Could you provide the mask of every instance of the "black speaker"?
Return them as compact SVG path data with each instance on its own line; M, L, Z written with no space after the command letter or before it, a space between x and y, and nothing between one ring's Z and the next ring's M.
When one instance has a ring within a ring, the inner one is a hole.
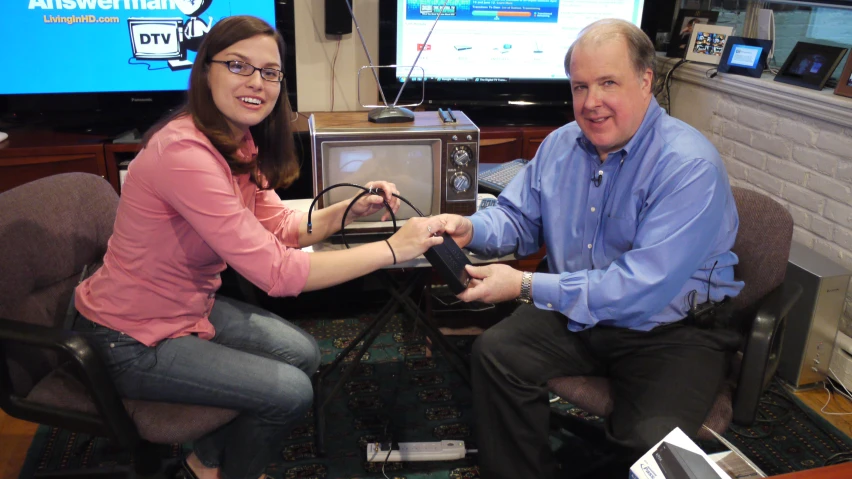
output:
M352 33L352 19L345 0L325 0L325 33L328 35L342 35Z

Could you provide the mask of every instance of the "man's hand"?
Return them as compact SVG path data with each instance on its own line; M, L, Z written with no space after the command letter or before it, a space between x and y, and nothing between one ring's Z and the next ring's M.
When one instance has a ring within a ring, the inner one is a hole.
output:
M461 248L465 247L472 241L473 226L470 220L466 217L453 214L442 214L434 217L440 220L443 225L442 230L450 235L457 245Z
M392 195L399 194L395 184L383 181L374 181L366 184L366 188L379 189L383 190L381 196L372 194L366 195L360 198L352 207L350 211L348 220L353 220L362 217L368 216L384 208L383 201L387 201L394 213L398 212L400 205L400 200ZM390 213L386 212L380 220L385 221L390 218ZM347 205L352 200L346 200Z
M520 296L523 272L504 264L491 264L480 267L467 265L466 269L471 278L468 288L456 296L464 302L479 301L490 303L497 303L515 299Z

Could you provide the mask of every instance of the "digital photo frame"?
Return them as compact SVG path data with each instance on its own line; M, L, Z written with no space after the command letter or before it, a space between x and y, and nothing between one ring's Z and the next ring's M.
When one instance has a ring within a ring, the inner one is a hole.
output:
M852 97L852 61L848 58L839 79L834 93L841 96Z
M674 23L666 53L666 57L677 58L684 58L689 43L696 25L701 24L713 24L717 21L719 12L706 10L680 10Z
M718 65L722 57L722 54L733 31L733 27L727 26L697 24L693 30L692 35L686 53L685 59L694 62Z
M766 67L768 55L772 48L772 41L770 40L732 36L727 39L726 44L722 53L718 68L718 73L728 73L748 76L759 78L762 74Z
M817 90L821 90L829 79L843 57L848 52L846 48L803 42L798 42L775 77L775 81Z

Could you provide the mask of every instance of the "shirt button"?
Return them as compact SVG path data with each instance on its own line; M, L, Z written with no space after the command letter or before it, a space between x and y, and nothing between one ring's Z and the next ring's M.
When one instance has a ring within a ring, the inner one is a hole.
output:
M110 343L110 348L114 348L115 346L115 344L114 343Z
M593 248L592 247L592 244L588 244L587 247L589 249Z
M553 307L551 303L547 303L547 307L552 309L552 307Z
M591 207L591 212L595 212L596 210L596 208L595 207Z

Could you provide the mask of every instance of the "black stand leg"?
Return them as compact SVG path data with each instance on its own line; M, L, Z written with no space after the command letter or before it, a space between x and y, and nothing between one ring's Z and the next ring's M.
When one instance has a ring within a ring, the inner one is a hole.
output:
M412 301L408 295L404 295L400 293L392 287L392 281L387 275L383 275L383 281L386 285L395 299L404 306L407 311L418 321L423 325L426 333L433 343L437 345L446 359L456 370L465 382L469 385L471 384L469 366L464 359L464 355L446 339L432 320L419 309L417 304Z
M471 384L469 366L462 353L445 338L431 318L420 310L418 304L411 299L411 292L428 277L426 272L416 271L399 287L387 271L381 271L380 278L386 288L392 295L391 299L382 309L375 320L355 337L333 362L316 376L314 383L314 412L316 435L317 454L321 456L325 455L325 408L356 371L364 355L393 316L400 308L404 308L418 322L424 327L425 332L467 384ZM322 397L323 384L327 376L339 367L348 356L363 339L363 343L351 362L334 385L327 397Z
M377 317L371 324L358 334L328 367L322 369L315 379L314 384L314 413L317 455L325 456L325 408L331 400L341 389L357 369L364 355L389 321L402 305L398 300L392 299L382 309ZM322 391L325 378L332 372L337 369L350 353L363 339L363 344L340 378L338 379L328 397L322 399ZM388 288L394 293L401 295L410 301L409 296L419 281L418 276L414 275L401 287L401 292L392 287Z

